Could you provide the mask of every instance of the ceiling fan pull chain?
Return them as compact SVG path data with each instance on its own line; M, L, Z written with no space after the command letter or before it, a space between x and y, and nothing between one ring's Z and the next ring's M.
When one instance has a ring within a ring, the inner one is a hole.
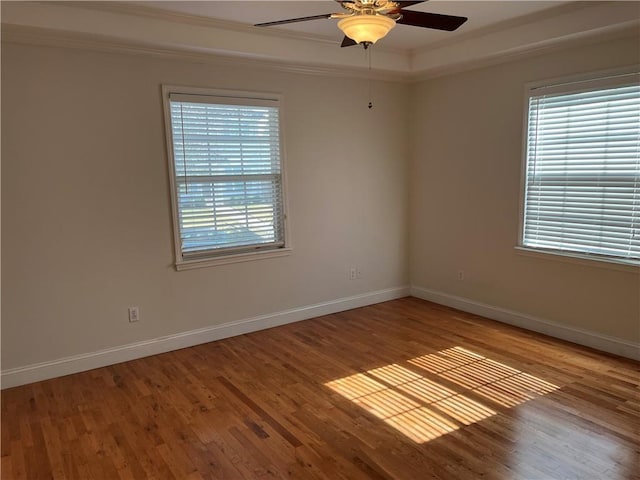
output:
M372 71L371 54L372 48L367 48L369 49L365 49L365 54L367 55L368 61L368 98L369 96L368 108L371 109L373 108L372 95Z

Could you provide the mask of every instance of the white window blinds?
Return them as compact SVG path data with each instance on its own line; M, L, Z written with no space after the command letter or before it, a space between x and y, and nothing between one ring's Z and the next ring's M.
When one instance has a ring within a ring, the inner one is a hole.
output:
M577 90L575 83L568 86L574 91L566 92L537 93L534 89L529 99L524 214L522 244L527 247L573 252L635 261L640 259L640 87L637 82L637 76L626 77L626 84L603 88Z
M177 206L179 237L183 259L207 257L284 247L283 185L281 167L279 120L279 105L277 100L271 100L178 94L172 93L169 97L172 141L175 196Z

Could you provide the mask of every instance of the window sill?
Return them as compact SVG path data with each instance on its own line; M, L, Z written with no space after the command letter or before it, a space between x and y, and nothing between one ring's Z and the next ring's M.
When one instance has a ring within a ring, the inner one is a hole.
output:
M575 253L543 250L520 246L516 246L515 249L517 254L531 257L576 264L634 273L640 273L640 261L625 260L621 260L597 257Z
M198 268L202 268L243 262L254 261L291 255L292 251L290 247L276 249L258 252L242 253L241 254L227 255L220 257L178 261L175 265L177 271L189 270Z

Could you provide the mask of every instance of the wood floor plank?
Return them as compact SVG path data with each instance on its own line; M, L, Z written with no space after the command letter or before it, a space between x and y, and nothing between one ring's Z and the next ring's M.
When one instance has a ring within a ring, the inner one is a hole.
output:
M198 480L285 479L378 480L403 479L466 480L584 479L637 480L640 469L640 363L606 354L414 298L406 298L339 313L60 378L4 390L1 396L1 479L181 479Z

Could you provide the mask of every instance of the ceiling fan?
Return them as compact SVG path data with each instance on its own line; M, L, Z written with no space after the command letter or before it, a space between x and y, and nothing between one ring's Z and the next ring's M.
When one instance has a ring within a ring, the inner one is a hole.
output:
M427 0L419 1L361 0L341 1L336 0L345 11L340 13L332 13L289 19L256 24L255 26L264 27L322 19L340 19L337 26L346 34L340 47L345 47L360 44L366 49L387 34L396 24L400 24L449 31L454 31L467 21L466 17L455 16L404 10L407 7L422 3Z

